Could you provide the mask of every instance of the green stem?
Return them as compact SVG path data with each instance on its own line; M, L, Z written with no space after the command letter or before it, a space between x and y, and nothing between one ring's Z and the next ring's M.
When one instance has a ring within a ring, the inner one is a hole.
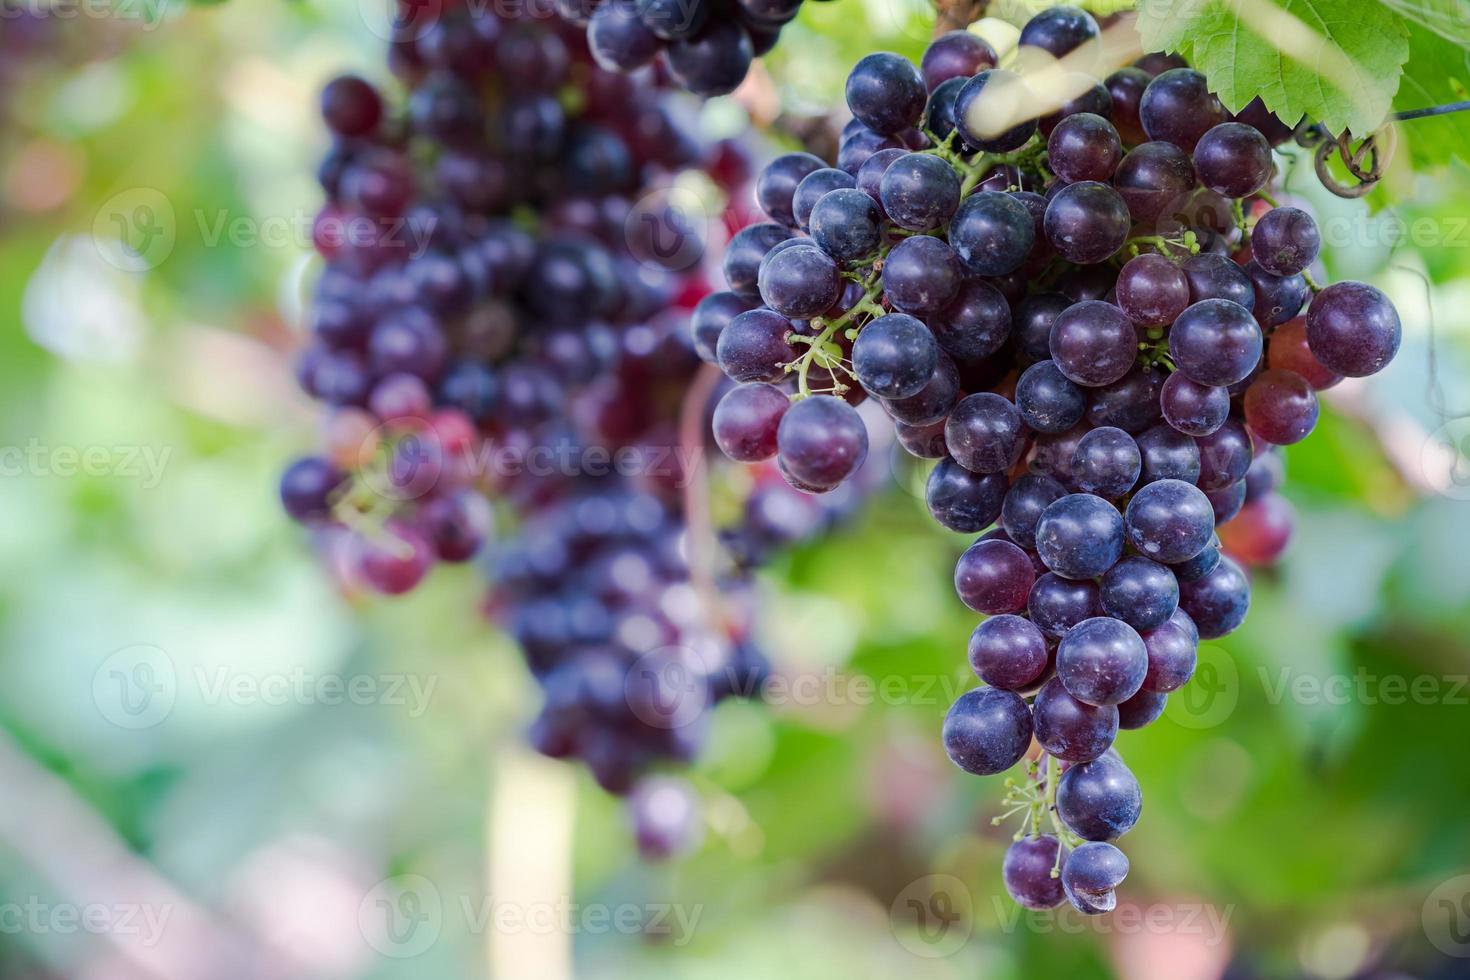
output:
M794 400L804 399L813 395L808 378L810 367L817 355L836 334L840 330L852 323L861 315L882 315L882 308L875 301L882 291L881 277L875 269L866 284L864 296L854 306L837 318L824 324L820 333L813 338L806 338L807 348L794 363L798 376L798 391ZM788 371L793 367L788 364Z

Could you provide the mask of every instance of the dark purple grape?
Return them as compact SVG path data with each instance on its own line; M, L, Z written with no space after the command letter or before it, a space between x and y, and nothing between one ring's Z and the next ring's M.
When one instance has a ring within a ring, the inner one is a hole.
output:
M895 225L914 231L924 231L942 226L952 218L960 202L960 179L953 167L939 157L925 153L910 153L895 160L886 170L880 182L880 202L884 211Z
M1238 113L1234 114L1235 120L1252 126L1262 133L1272 147L1279 146L1292 137L1294 130L1293 125L1286 123L1267 109L1261 97L1257 96Z
M1096 264L1104 261L1116 253L1127 239L1130 226L1130 211L1122 196L1108 184L1095 181L1080 181L1066 186L1048 204L1044 221L1046 239L1057 252L1069 261L1079 264Z
M1036 132L1037 124L1035 118L1022 118L1032 98L1025 80L1018 74L1002 69L988 69L980 72L966 82L956 98L955 111L956 129L969 147L989 153L1005 153L1020 148Z
M934 313L944 308L955 299L961 287L963 275L959 260L949 245L939 238L920 235L901 240L890 252L884 264L882 276L884 290L892 305L903 312L922 315Z
M1315 221L1305 211L1290 207L1278 207L1269 211L1258 220L1251 233L1250 244L1253 257L1263 270L1274 276L1292 276L1305 270L1316 258L1321 246L1321 237Z
M857 168L855 186L869 196L881 208L881 182L889 167L897 160L910 154L905 148L887 148L876 151Z
M1073 304L1068 297L1059 293L1038 293L1026 297L1015 306L1010 323L1010 332L1018 361L1027 364L1050 358L1049 342L1052 328L1059 315Z
M1204 75L1190 68L1176 68L1164 72L1155 77L1143 94L1140 103L1140 122L1151 140L1166 140L1191 154L1207 130L1227 121L1228 113L1217 97L1210 92Z
M974 360L992 355L1003 346L1011 331L1011 310L1003 295L992 285L977 279L963 281L954 298L939 311L930 315L928 321L935 338L946 353L959 360ZM885 283L889 273L885 267Z
M894 424L895 435L900 445L911 455L921 459L943 460L947 455L947 448L944 442L944 427L943 420L929 425L917 426L895 419ZM935 513L935 518L942 524L949 525ZM931 499L931 513L934 513L934 505ZM930 481L935 480L931 470Z
M1042 514L1050 504L1066 495L1066 488L1058 481L1048 476L1033 474L1025 474L1017 479L1006 493L1000 515L1002 524L1008 536L1017 544L1028 549L1034 549L1036 529Z
M1262 328L1267 330L1285 323L1298 315L1310 296L1310 290L1303 275L1299 274L1285 277L1272 275L1262 268L1256 261L1252 260L1242 268L1252 283L1253 296L1252 313Z
M589 51L599 66L608 71L630 72L649 64L665 47L659 37L639 15L636 5L628 0L606 0L591 14L586 34Z
M1248 611L1250 599L1250 585L1241 567L1228 557L1222 557L1218 566L1209 574L1195 581L1181 584L1181 608L1196 625L1199 639L1217 639L1234 631L1244 620Z
M1134 221L1143 224L1152 224L1186 196L1196 186L1193 166L1187 153L1171 143L1153 141L1140 144L1128 152L1118 164L1113 177L1113 186L1123 198Z
M955 406L946 424L946 442L951 456L971 472L988 473L1007 471L1014 464L1022 445L1024 429L1019 415L1012 403L999 395L987 391L967 396Z
M1112 844L1101 841L1090 841L1080 846L1069 855L1063 867L1061 879L1066 897L1077 910L1085 914L1102 914L1110 912L1116 907L1115 889L1126 878L1129 868L1127 857Z
M1183 269L1190 285L1191 303L1214 299L1231 301L1249 310L1255 305L1255 291L1248 274L1226 256L1215 253L1203 253L1192 257L1184 263Z
M1243 479L1248 472L1254 453L1251 439L1244 426L1231 419L1212 433L1195 439L1199 451L1200 467L1198 478L1194 481L1198 487L1208 493L1220 490Z
M1280 487L1285 478L1285 464L1284 455L1278 450L1272 448L1256 454L1247 472L1245 480L1247 487L1247 503L1270 493Z
M836 262L818 247L808 244L804 246L786 248L763 262L758 275L759 290L765 303L780 314L793 319L804 319L816 316L829 309L838 299L844 287Z
M1148 670L1142 686L1143 691L1166 694L1183 687L1193 675L1197 660L1196 639L1182 622L1172 617L1157 627L1141 633L1148 656Z
M1169 352L1178 370L1197 383L1214 386L1228 386L1245 379L1260 362L1264 343L1260 328L1249 312L1238 304L1222 299L1207 299L1191 305L1176 321L1169 333Z
M1112 109L1109 116L1126 146L1134 146L1144 143L1148 138L1142 128L1139 118L1139 108L1142 95L1152 78L1148 73L1134 67L1125 67L1114 72L1105 79L1104 86L1110 97Z
M1252 127L1238 122L1223 122L1212 127L1200 137L1193 151L1193 159L1198 180L1206 187L1229 198L1245 198L1264 187L1272 175L1271 148L1262 134Z
M1112 99L1107 90L1093 75L1083 72L1066 72L1064 78L1057 87L1057 94L1076 92L1055 110L1039 119L1039 130L1043 137L1049 138L1061 121L1072 116L1087 113L1108 119L1112 112Z
M1103 615L1097 583L1087 580L1069 580L1049 572L1036 580L1028 601L1028 616L1043 632L1052 637L1061 637L1082 621Z
M960 377L952 359L941 352L937 357L935 368L928 380L920 391L906 398L883 401L884 407L891 417L898 421L913 425L929 425L945 421L962 394Z
M1071 465L1074 482L1079 489L1106 499L1118 499L1130 492L1137 483L1142 471L1142 458L1137 443L1126 431L1115 427L1100 427L1092 430L1082 437L1073 455Z
M841 399L827 395L816 395L793 404L781 419L777 433L778 455L785 472L805 486L819 492L834 488L858 469L866 457L868 449L868 432L858 412Z
M1135 439L1142 457L1141 484L1147 484L1163 479L1180 480L1187 483L1196 483L1200 472L1200 449L1192 438L1164 424L1158 424L1139 434Z
M862 165L874 156L890 149L896 149L903 153L911 151L898 136L884 136L859 125L856 131L842 141L838 149L837 167L856 176Z
M1056 58L1061 58L1085 43L1100 38L1099 25L1093 17L1084 10L1073 6L1054 6L1042 11L1034 16L1023 26L1017 43L1019 47L1037 48L1047 52Z
M1189 281L1181 268L1163 255L1148 253L1131 258L1119 271L1116 285L1118 305L1132 322L1147 327L1162 327L1173 323L1189 304L1191 300Z
M1173 564L1169 566L1175 575L1177 581L1182 582L1194 581L1213 571L1218 564L1221 554L1218 538L1197 555L1183 562Z
M1048 360L1039 362L1026 369L1019 378L1016 389L1016 407L1022 419L1032 430L1051 433L1060 433L1072 428L1082 417L1086 407L1086 396L1083 390L1066 378L1052 361Z
M733 317L756 307L755 303L733 292L724 291L709 294L697 304L690 316L690 327L695 349L701 359L709 363L717 363L716 347L720 335Z
M954 30L941 35L930 42L921 59L920 71L928 92L933 93L943 82L954 79L967 79L983 69L996 67L998 56L991 44L976 35L964 30Z
M727 456L741 462L756 462L775 456L777 449L777 433L780 422L790 405L789 397L778 388L768 384L746 384L732 389L721 398L713 413L712 427L716 443Z
M723 261L723 273L731 291L743 298L756 302L760 300L758 277L761 262L769 251L779 243L793 238L791 232L775 223L760 223L744 227L732 237L727 245Z
M853 374L871 395L887 399L900 399L915 395L928 383L935 370L940 351L933 335L922 322L906 314L896 313L880 317L863 327L852 347Z
M897 54L880 52L865 56L853 68L847 79L845 89L847 103L855 118L872 131L885 135L897 134L918 123L926 102L927 91L921 74L908 60Z
M1085 422L1064 433L1057 434L1039 433L1034 436L1032 447L1025 459L1030 472L1049 475L1065 484L1072 483L1071 460L1078 444L1089 428Z
M803 177L797 186L792 198L792 212L796 225L803 229L807 228L811 212L817 201L829 191L841 188L851 188L857 186L855 177L842 170L834 168L824 168L812 172Z
M637 0L637 8L641 19L659 38L666 40L674 40L691 37L698 33L708 21L711 5L700 0Z
M1048 644L1040 630L1028 620L1018 615L1004 614L992 616L981 622L972 633L968 648L969 663L978 677L991 686L1009 690L1022 691L1034 683L1046 669L1049 656Z
M992 775L1006 771L1019 762L1029 747L1032 735L1031 713L1019 695L991 687L968 691L961 695L950 708L943 723L942 741L951 761L967 772L977 775Z
M1081 763L1096 759L1104 754L1115 740L1118 729L1118 709L1115 705L1095 706L1078 700L1069 694L1059 678L1053 678L1042 687L1034 701L1034 736L1045 751L1062 761Z
M666 49L666 56L671 75L685 88L696 95L711 97L728 94L736 89L744 79L754 58L754 50L750 35L739 23L712 18L704 29L692 37L671 42Z
M1049 352L1060 370L1075 383L1089 388L1110 384L1123 378L1134 364L1137 354L1137 337L1133 326L1117 307L1105 302L1093 300L1076 303L1056 317L1049 336Z
M976 533L995 523L1007 493L1007 480L1003 473L976 474L959 465L955 460L946 456L932 470L926 483L926 504L930 513L938 523L951 530L963 533Z
M1381 291L1362 282L1346 281L1327 286L1312 301L1307 314L1307 337L1311 352L1324 367L1336 374L1347 377L1365 377L1381 371L1397 353L1401 339L1401 324L1395 307Z
M1165 381L1160 397L1160 404L1164 420L1177 431L1192 436L1206 436L1218 430L1229 415L1230 397L1227 388L1197 384L1180 372L1175 372Z
M1052 873L1058 862L1059 843L1056 837L1049 834L1023 838L1010 843L1003 861L1003 879L1007 892L1018 905L1031 910L1042 911L1055 908L1066 898L1060 877L1053 877Z
M414 375L427 381L436 381L441 374L447 357L447 345L442 330L431 315L419 308L409 308L390 315L375 326L369 339L368 351L371 367L379 376L400 372Z
M855 188L840 188L824 195L813 208L809 223L812 240L838 262L852 262L866 258L876 253L881 243L881 217L877 205L865 194Z
M1244 504L1245 488L1243 480L1218 490L1209 492L1206 495L1210 502L1214 513L1214 521L1217 526L1227 523L1239 513Z
M1142 794L1136 778L1114 753L1073 766L1063 773L1058 785L1056 811L1069 829L1087 841L1111 841L1123 836L1135 825L1141 814Z
M755 187L756 200L761 208L773 221L788 227L797 227L799 223L794 212L794 198L798 187L808 175L828 168L821 159L809 153L788 153L774 159L762 169L756 180Z
M346 481L346 475L326 459L318 457L303 457L293 462L283 473L280 480L279 492L284 510L293 519L300 522L322 521L330 517L332 496Z
M785 366L797 359L797 353L787 339L795 330L790 320L769 309L759 308L736 315L720 335L717 345L717 360L722 371L736 382L778 382L786 376Z
M956 564L954 579L956 591L965 605L977 612L992 615L1017 612L1026 608L1027 600L1036 575L1030 559L1020 547L1007 541L982 539L971 545L962 555Z
M1029 254L1035 241L1033 221L1025 205L1009 194L984 190L967 198L954 213L948 232L948 240L966 269L976 276L1004 276L1020 268Z
M418 515L418 521L433 546L435 554L439 560L451 563L460 563L468 561L481 551L492 530L494 522L493 512L487 499L477 491L466 488L445 496L435 497L424 504Z
M1111 503L1095 495L1080 493L1065 496L1051 503L1043 513L1036 530L1036 547L1042 559L1051 571L1067 579L1090 579L1100 576L1117 562L1124 548L1125 534L1123 517Z
M379 537L357 539L356 570L363 581L378 592L389 595L398 595L410 591L422 581L433 562L432 547L419 531L397 520L390 520Z
M1088 112L1082 112L1064 117L1050 133L1048 140L1048 166L1062 179L1069 182L1090 181L1106 181L1112 176L1123 155L1122 143L1115 128L1104 117Z
M1315 427L1319 413L1318 399L1310 384L1295 372L1273 369L1261 373L1247 389L1244 401L1246 422L1253 434L1274 445L1292 445L1304 439Z
M332 132L343 137L366 137L375 132L383 116L383 104L377 90L365 80L353 75L344 75L333 79L324 86L320 101L323 120Z
M1141 689L1131 698L1117 706L1119 711L1119 726L1121 730L1136 730L1146 727L1161 716L1167 705L1167 695Z
M1125 520L1129 543L1145 556L1166 564L1182 562L1194 557L1209 544L1214 532L1214 514L1208 498L1197 487L1179 480L1160 480L1137 490L1127 505Z
M1100 591L1101 600L1107 615L1124 622L1139 632L1151 630L1165 623L1178 607L1179 584L1168 567L1140 556L1127 556L1122 559L1102 577Z
M1160 394L1165 380L1162 372L1148 368L1134 368L1118 381L1090 390L1086 420L1094 427L1110 426L1122 429L1130 434L1137 434L1149 428L1161 419Z
M1147 654L1142 640L1131 626L1118 619L1105 616L1086 620L1076 625L1062 638L1057 651L1057 677L1075 699L1091 705L1118 705L1140 690L1147 669Z
M737 0L738 7L748 22L764 25L780 25L788 22L796 17L800 8L801 0Z

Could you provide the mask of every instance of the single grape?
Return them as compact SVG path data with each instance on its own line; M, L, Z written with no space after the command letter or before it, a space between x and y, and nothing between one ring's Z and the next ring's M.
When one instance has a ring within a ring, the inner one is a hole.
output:
M1135 329L1120 309L1106 302L1091 300L1073 304L1055 318L1049 335L1049 350L1052 359L1065 376L1075 383L1087 387L1097 387L1117 381L1125 376L1136 360L1137 340Z
M1194 440L1163 423L1150 427L1135 438L1142 457L1141 485L1164 479L1180 480L1187 483L1196 483L1200 472L1200 451Z
M965 199L954 213L948 232L948 240L968 272L978 276L1002 276L1015 271L1024 263L1035 242L1034 223L1024 204L1008 194L983 190Z
M410 591L421 582L433 563L432 546L418 530L399 520L389 520L380 536L357 539L356 570L363 581L378 592L389 595L399 595Z
M1251 281L1254 299L1251 309L1256 320L1266 330L1286 322L1298 315L1309 299L1310 290L1303 275L1279 276L1270 274L1255 261L1251 260L1242 269Z
M988 687L969 691L961 695L950 708L943 723L942 742L952 762L967 772L977 775L993 775L1008 770L1022 758L1029 747L1032 735L1032 717L1024 701L1013 692Z
M1281 325L1270 335L1267 350L1267 364L1269 368L1291 371L1303 377L1314 390L1319 391L1332 387L1342 380L1341 376L1329 371L1312 353L1307 336L1306 317L1298 316Z
M1051 875L1058 862L1059 842L1055 836L1047 834L1022 838L1011 843L1007 849L1002 868L1004 885L1009 895L1024 908L1039 911L1055 908L1066 899L1061 879Z
M960 377L951 358L942 352L937 355L935 368L923 388L913 395L900 399L885 400L882 405L893 419L912 425L928 425L945 421L962 394Z
M711 5L704 2L684 0L637 0L637 7L641 20L661 39L672 40L693 37L708 23Z
M956 295L943 309L930 315L928 321L935 338L946 353L959 360L974 360L994 354L1004 345L1012 330L1011 310L1004 296L993 285L978 279L967 279L961 285Z
M914 231L923 231L939 227L952 219L960 202L960 178L953 168L939 157L925 153L911 153L894 160L884 173L879 186L879 199L884 211L896 225Z
M1190 303L1189 281L1179 266L1162 255L1147 253L1131 258L1119 272L1117 280L1117 302L1127 317L1135 323L1147 327L1160 327L1172 324Z
M1336 374L1347 377L1364 377L1381 371L1397 352L1401 338L1401 324L1396 310L1386 296L1376 288L1360 282L1344 281L1325 287L1312 301L1307 314L1306 330L1311 352L1324 367Z
M1227 121L1228 114L1218 98L1210 92L1204 75L1190 68L1176 68L1161 73L1152 80L1140 100L1140 122L1151 140L1162 140L1174 144L1187 153L1192 153L1205 133L1215 126Z
M1243 479L1247 474L1254 454L1250 435L1240 423L1230 419L1212 434L1194 439L1199 449L1200 468L1198 478L1194 481L1198 487L1208 493L1215 492Z
M884 291L894 307L904 312L921 315L938 312L954 300L962 286L963 274L959 260L949 245L939 238L923 235L916 235L900 241L890 252L884 264L882 275Z
M841 295L843 284L836 262L819 248L809 245L786 248L764 261L758 274L758 288L765 303L777 312L789 318L804 319L819 315L831 307Z
M640 16L634 2L605 2L593 12L588 24L586 37L589 50L598 66L608 71L631 72L648 64L665 48L659 37Z
M383 115L383 104L377 90L365 80L353 75L344 75L333 79L324 86L320 101L322 118L335 135L346 137L365 137L371 135L378 127Z
M1233 632L1244 620L1249 609L1250 589L1248 580L1239 566L1228 557L1222 557L1218 566L1209 574L1193 582L1181 583L1181 609L1188 614L1198 630L1199 639L1216 639Z
M1167 622L1178 606L1179 584L1168 567L1141 556L1127 556L1121 560L1102 577L1100 589L1101 602L1107 615L1124 622L1139 632L1149 631Z
M1197 663L1196 639L1185 625L1172 614L1170 618L1156 627L1141 633L1148 659L1148 668L1142 687L1144 691L1166 694L1183 687L1193 675Z
M855 186L869 196L882 210L881 199L881 182L888 168L897 160L910 154L908 150L901 148L891 147L878 150L866 159L856 171Z
M1112 844L1101 841L1090 841L1080 846L1068 856L1063 867L1061 879L1065 895L1074 907L1085 914L1102 914L1113 911L1116 906L1115 888L1127 877L1129 866L1126 856Z
M1057 653L1057 675L1073 698L1094 705L1116 705L1128 699L1140 689L1147 670L1147 654L1142 640L1131 626L1121 620L1105 616L1089 619L1079 623L1062 638Z
M796 225L804 230L808 227L811 212L817 201L829 191L841 188L851 188L856 186L856 180L854 176L842 170L834 168L823 168L808 174L800 180L792 197L791 209Z
M1245 379L1260 362L1264 343L1260 327L1245 308L1228 300L1210 299L1192 304L1176 321L1169 333L1169 351L1177 368L1193 381L1203 385L1228 386Z
M930 42L921 59L920 71L928 91L932 93L944 82L955 79L967 79L983 69L996 67L998 56L991 44L976 35L964 30L954 30L941 35Z
M720 449L732 459L742 462L755 462L775 456L777 449L777 433L780 422L790 405L788 395L772 385L755 383L732 388L721 398L713 413L712 426L715 440Z
M760 301L758 278L760 264L768 252L779 243L792 238L791 232L775 223L758 223L743 228L733 236L727 245L723 261L723 272L731 291L743 298L756 302Z
M913 456L922 459L943 460L947 455L947 449L944 443L944 420L929 425L915 426L896 419L894 425L895 436L902 447ZM935 511L931 500L931 514L945 526L949 526ZM932 470L930 480L934 480Z
M1272 209L1258 219L1250 235L1251 255L1264 271L1272 275L1286 277L1303 272L1316 258L1321 248L1321 237L1315 221L1306 212L1294 207L1278 207Z
M977 474L963 467L953 459L945 455L930 473L926 485L926 505L936 521L948 529L964 533L977 533L996 521L1007 493L1007 478L1001 473ZM944 451L941 444L935 450Z
M988 391L966 396L955 406L946 424L946 442L951 455L966 468L978 473L1003 472L1013 465L1022 446L1024 427L1013 404L1001 396Z
M1087 841L1111 841L1123 836L1135 825L1141 814L1142 796L1136 777L1114 753L1073 766L1063 773L1058 785L1056 806L1058 814L1070 830Z
M1079 443L1089 429L1085 421L1062 434L1037 433L1034 437L1031 450L1025 457L1026 466L1031 473L1048 475L1068 486L1072 483L1071 461Z
M809 222L811 236L818 246L839 262L853 262L875 254L881 243L881 217L877 205L865 194L855 188L841 188L829 192L818 200L812 211Z
M1316 425L1319 409L1317 398L1311 386L1300 374L1273 368L1260 374L1247 390L1244 401L1246 422L1253 434L1274 445L1291 445L1304 439Z
M1227 197L1245 198L1264 187L1271 177L1272 169L1271 149L1264 136L1253 127L1237 122L1223 122L1212 127L1201 136L1193 151L1195 170L1201 184Z
M1036 529L1042 514L1050 504L1066 495L1066 489L1060 482L1047 476L1036 474L1025 474L1017 479L1006 493L1000 515L1002 524L1008 536L1016 543L1025 548L1034 549Z
M1230 406L1229 391L1223 387L1203 385L1191 380L1181 372L1174 372L1164 383L1160 397L1163 418L1175 430L1191 436L1206 436L1218 430L1228 417Z
M821 491L832 489L857 470L866 457L868 448L867 429L855 409L840 399L827 395L817 395L798 401L787 410L778 427L777 440L779 458L786 471L805 486Z
M811 154L798 152L785 154L777 157L764 167L757 178L755 186L756 201L761 208L772 220L788 227L795 227L799 225L794 212L794 200L797 189L807 176L827 168L821 159Z
M1031 561L1024 551L1013 543L993 539L981 540L971 545L962 555L956 564L954 579L956 591L965 605L977 612L992 615L1017 612L1026 608L1028 596L1036 577Z
M707 98L732 93L744 79L755 56L751 36L744 27L734 21L711 19L701 31L692 37L671 42L666 49L667 66L675 80L692 93Z
M1285 479L1285 457L1277 448L1268 446L1263 450L1256 453L1245 479L1247 486L1247 501L1256 499L1279 488Z
M1086 407L1087 397L1084 391L1065 377L1052 361L1046 360L1032 365L1021 374L1016 386L1016 407L1023 421L1034 431L1060 433L1072 428L1082 417Z
M1129 146L1134 146L1147 142L1148 138L1144 132L1139 117L1139 108L1142 96L1153 77L1137 67L1124 67L1110 74L1104 81L1104 86L1109 95L1112 107L1110 117L1124 143Z
M1045 637L1032 622L1018 615L1002 614L986 618L972 632L968 648L969 663L978 677L991 686L1009 690L1023 691L1041 676L1048 664L1049 652Z
M1136 730L1146 727L1161 716L1167 705L1167 695L1141 689L1131 698L1117 706L1119 711L1119 727L1123 730Z
M1050 358L1049 344L1051 331L1058 316L1072 305L1072 301L1065 295L1058 293L1038 293L1026 297L1016 304L1010 318L1010 333L1017 360L1024 365Z
M1049 167L1061 178L1069 182L1088 181L1106 181L1111 177L1123 155L1122 144L1117 132L1107 120L1096 114L1085 112L1064 117L1051 132L1047 142Z
M1121 498L1132 490L1137 483L1142 471L1142 457L1137 443L1127 432L1115 427L1100 427L1092 430L1082 437L1072 457L1073 479L1078 488L1087 493L1111 500Z
M791 321L772 310L761 308L739 314L733 318L721 333L717 345L717 360L722 371L736 382L777 382L786 376L785 366L796 359L797 354L787 338L795 331Z
M1060 5L1048 8L1030 18L1022 29L1017 43L1019 48L1032 48L1047 52L1055 58L1061 58L1085 43L1100 38L1100 27L1089 13L1077 7Z
M1225 547L1233 557L1249 565L1260 566L1274 564L1284 552L1293 534L1295 513L1290 503L1278 494L1270 493L1246 504L1234 518L1219 529Z
M1046 683L1037 694L1033 705L1035 738L1045 751L1063 761L1081 763L1100 758L1112 744L1118 731L1118 708L1113 705L1096 706L1080 701L1069 694L1059 678L1053 678Z
M847 79L845 88L847 103L855 118L872 131L886 135L896 134L917 124L926 102L927 91L921 74L908 60L897 54L880 52L865 56L853 68Z
M1037 525L1036 544L1040 556L1051 571L1066 578L1090 579L1102 575L1121 557L1125 539L1124 521L1117 509L1103 498L1080 492L1059 498L1047 507Z
M1089 401L1086 417L1088 423L1095 427L1113 426L1135 435L1151 427L1161 419L1160 395L1165 381L1164 372L1146 367L1135 367L1122 378L1110 384L1089 390Z
M1032 102L1032 96L1024 79L1014 72L996 68L981 71L966 82L956 98L955 110L956 128L964 142L973 148L989 153L1004 153L1021 148L1036 130L1038 124L1034 118L1024 118L1026 107Z
M332 497L346 481L346 475L329 461L319 457L304 457L293 462L281 475L279 491L283 507L289 516L299 522L321 521L330 517Z
M1143 224L1152 224L1182 201L1195 186L1195 176L1192 163L1187 153L1171 143L1156 140L1140 144L1128 152L1119 163L1113 175L1113 186L1123 198L1134 221Z
M941 142L947 140L956 129L956 106L959 94L970 79L966 76L948 79L933 90L929 98L922 123L925 129ZM958 146L963 152L963 143Z
M717 363L716 349L719 336L730 321L737 315L753 308L755 304L733 292L713 292L701 300L692 311L690 318L690 327L695 349L701 359L709 363Z
M1187 260L1182 268L1189 283L1191 304L1213 299L1227 300L1238 304L1248 310L1253 308L1255 301L1255 291L1248 274L1226 256L1215 253L1202 253Z
M1036 580L1028 601L1028 616L1048 636L1061 637L1082 621L1103 615L1098 585L1090 580L1069 580L1049 572Z
M922 322L906 314L896 313L880 317L863 327L852 347L853 371L858 380L870 394L887 399L905 398L919 392L929 381L935 369L940 353L935 337Z
M1207 492L1206 496L1211 504L1216 525L1221 525L1233 519L1244 505L1245 487L1243 480L1218 490Z
M899 136L886 136L874 132L859 124L857 130L843 140L839 146L836 163L839 169L856 176L863 164L877 154L890 149L896 149L903 153L909 152L909 148Z
M1110 185L1095 181L1081 181L1065 186L1047 205L1044 222L1046 239L1057 252L1069 261L1079 264L1095 264L1105 261L1117 252L1127 239L1130 227L1130 210L1123 197Z
M1269 144L1273 147L1279 146L1292 137L1295 128L1267 110L1261 97L1257 96L1238 113L1234 115L1234 120L1253 126L1265 136Z
M1179 582L1194 581L1210 573L1218 564L1220 557L1219 543L1217 539L1195 556L1185 561L1168 565Z
M1128 503L1124 517L1129 543L1145 556L1166 564L1182 562L1194 557L1209 544L1214 532L1214 513L1209 500L1201 490L1191 484L1179 480L1165 479L1147 485L1136 492Z

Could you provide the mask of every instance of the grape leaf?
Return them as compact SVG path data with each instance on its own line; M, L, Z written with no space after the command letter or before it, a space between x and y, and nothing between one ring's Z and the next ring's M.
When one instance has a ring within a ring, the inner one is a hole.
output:
M1409 53L1406 24L1394 11L1375 0L1150 0L1140 4L1138 27L1145 49L1179 52L1208 77L1212 88L1229 108L1237 111L1259 94L1269 109L1291 124L1304 116L1323 123L1334 133L1347 129L1364 135L1376 129L1387 117Z
M1398 110L1419 109L1470 99L1470 53L1458 45L1418 25L1410 27L1410 59L1393 107ZM1470 112L1459 112L1402 122L1399 129L1399 151L1407 147L1414 165L1423 168L1440 166L1454 157L1470 164Z
M1384 5L1395 10L1405 19L1423 27L1445 39L1461 45L1470 45L1470 3L1465 0L1383 0Z

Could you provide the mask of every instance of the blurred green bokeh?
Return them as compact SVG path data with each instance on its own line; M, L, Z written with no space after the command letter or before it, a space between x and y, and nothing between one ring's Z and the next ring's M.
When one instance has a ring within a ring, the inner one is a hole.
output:
M1298 537L1279 569L1259 575L1248 624L1206 651L1199 677L1158 724L1119 741L1145 789L1145 818L1129 839L1128 910L1108 920L1018 914L1002 894L998 869L1010 829L990 826L1002 788L953 770L938 745L939 719L968 679L963 645L974 620L953 597L949 570L963 541L929 522L906 466L856 525L771 567L761 630L782 676L819 685L718 711L711 749L693 772L710 822L702 851L678 865L647 867L633 853L621 809L578 770L530 758L517 740L537 697L513 647L483 624L474 570L445 571L407 600L366 602L339 596L275 503L277 470L313 439L314 413L289 376L317 204L315 91L340 69L384 77L382 52L353 3L168 6L162 21L80 16L26 30L0 19L0 311L0 555L0 776L0 971L5 977L191 976L168 942L137 958L124 931L64 925L68 907L165 909L188 938L241 944L241 975L543 978L570 947L578 977L1153 977L1417 975L1465 976L1470 948L1470 765L1470 482L1454 448L1470 445L1470 174L1410 178L1370 207L1314 192L1306 160L1294 168L1292 190L1311 200L1329 230L1331 274L1380 284L1404 313L1404 349L1383 376L1335 390L1316 434L1287 453ZM849 0L808 6L768 65L786 109L809 114L837 105L848 64L877 47L918 54L932 26L922 7ZM434 941L411 957L386 956L358 920L378 881L420 875L440 901ZM160 224L144 270L117 261L111 222L145 205ZM129 715L110 684L168 674L167 713ZM494 926L497 908L532 910L570 902L573 927ZM630 910L632 927L609 926L598 911ZM742 112L726 105L709 111L712 126ZM328 686L358 680L360 698Z

